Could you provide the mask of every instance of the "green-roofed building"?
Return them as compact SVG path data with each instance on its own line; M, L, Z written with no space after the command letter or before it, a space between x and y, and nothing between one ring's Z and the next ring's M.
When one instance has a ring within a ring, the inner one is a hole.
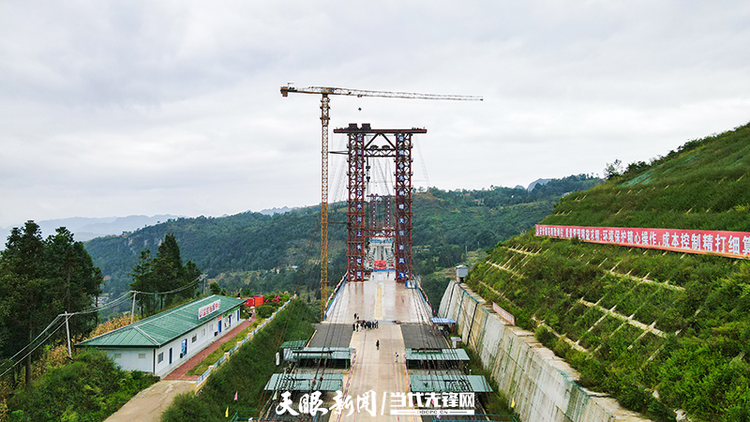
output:
M163 377L223 335L240 322L240 307L246 302L242 299L212 295L160 313L77 344L76 347L93 347L106 351L111 358L124 369L148 372Z

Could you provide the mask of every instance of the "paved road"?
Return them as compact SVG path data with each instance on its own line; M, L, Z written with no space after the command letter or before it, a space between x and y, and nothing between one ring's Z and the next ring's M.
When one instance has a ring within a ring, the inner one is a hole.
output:
M325 323L353 323L354 313L359 313L360 319L369 320L409 322L430 322L430 312L415 289L408 289L394 280L395 271L372 272L372 279L364 282L348 283L344 285L337 301Z
M181 380L162 380L139 393L114 414L105 420L105 422L158 422L161 418L162 413L169 407L176 395L194 390L194 382Z

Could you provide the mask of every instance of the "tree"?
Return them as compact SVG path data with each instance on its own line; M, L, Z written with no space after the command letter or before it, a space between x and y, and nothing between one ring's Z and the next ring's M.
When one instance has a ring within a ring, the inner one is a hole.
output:
M209 290L212 295L220 295L222 290L220 286L217 282L213 282L209 284Z
M56 234L47 238L44 243L44 260L47 276L57 282L58 289L63 289L59 298L60 307L67 312L84 309L93 306L92 298L97 298L101 292L101 287L103 280L100 268L96 267L81 242L75 242L72 233L64 227L56 228ZM94 328L97 321L95 312L88 318L79 317L69 322L72 332L87 332Z
M137 263L129 274L134 280L129 287L138 292L152 292L156 291L156 287L153 282L151 251L148 249L140 251L139 259ZM142 294L137 296L141 316L144 316L144 313L149 315L155 313L156 307L155 301L153 295L146 295Z
M609 180L622 174L623 173L623 169L621 160L617 159L611 163L606 163L606 166L604 170L605 179Z
M158 248L155 258L150 258L150 250L141 251L138 263L134 266L130 274L134 280L131 284L131 289L144 293L150 293L154 295L142 294L138 295L142 315L150 315L170 304L176 299L193 297L198 291L198 284L190 288L180 289L194 282L202 273L193 262L189 261L183 266L178 243L173 233L168 233ZM166 292L174 292L167 294L160 294Z
M0 344L0 355L8 358L26 347L40 332L41 327L45 327L61 313L79 311L90 307L99 293L103 281L100 270L93 265L93 261L80 242L75 242L71 233L65 228L58 228L56 234L43 241L39 226L32 221L27 221L23 228L13 228L4 249L0 255L0 311L6 315L0 322L2 335L6 340ZM71 320L71 335L83 334L91 328L96 317L93 313L88 320L84 317ZM30 382L32 353L26 353L26 383Z
M53 318L48 305L52 298L50 294L55 286L51 283L46 283L42 277L43 250L44 246L39 226L32 221L27 221L23 229L13 228L6 244L6 248L0 256L2 260L2 265L7 275L4 279L4 295L3 299L6 303L5 307L10 311L8 318L3 322L7 330L12 334L2 353L9 357L32 341L37 331L36 327ZM31 382L31 354L27 354L25 362L26 368L26 384Z

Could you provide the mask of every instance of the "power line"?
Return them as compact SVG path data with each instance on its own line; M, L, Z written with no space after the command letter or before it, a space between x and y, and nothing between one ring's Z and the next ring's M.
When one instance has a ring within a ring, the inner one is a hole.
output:
M0 375L1 378L50 339L53 335L63 327L71 316L89 314L120 305L131 299L131 293L133 300L139 294L161 294L165 295L180 292L193 287L204 280L205 274L201 274L188 284L179 288L164 292L143 292L131 290L125 293L116 299L101 306L81 311L70 313L65 312L57 315L53 321L49 323L47 327L35 338L11 357L7 360L12 361L34 344L57 322L62 318L66 318L51 333L31 350L14 363Z
M46 343L46 341L64 326L65 326L65 321L57 326L57 328L47 335L47 337L37 345L34 348L19 359L1 374L0 373L0 378L6 374L25 359L35 351L41 346ZM34 342L30 343L10 359L11 360L30 346ZM61 317L58 315L53 322L53 323ZM42 335L40 334L37 339Z

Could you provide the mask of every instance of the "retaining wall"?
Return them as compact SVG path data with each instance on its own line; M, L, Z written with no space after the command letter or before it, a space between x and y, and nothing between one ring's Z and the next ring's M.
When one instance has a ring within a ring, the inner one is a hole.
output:
M587 390L576 383L579 377L575 370L536 340L532 333L510 324L493 311L490 304L473 292L465 285L454 281L448 285L440 304L439 316L456 320L462 342L470 347L480 358L487 374L493 378L524 422L584 422L649 421L635 413L621 408L615 400Z

